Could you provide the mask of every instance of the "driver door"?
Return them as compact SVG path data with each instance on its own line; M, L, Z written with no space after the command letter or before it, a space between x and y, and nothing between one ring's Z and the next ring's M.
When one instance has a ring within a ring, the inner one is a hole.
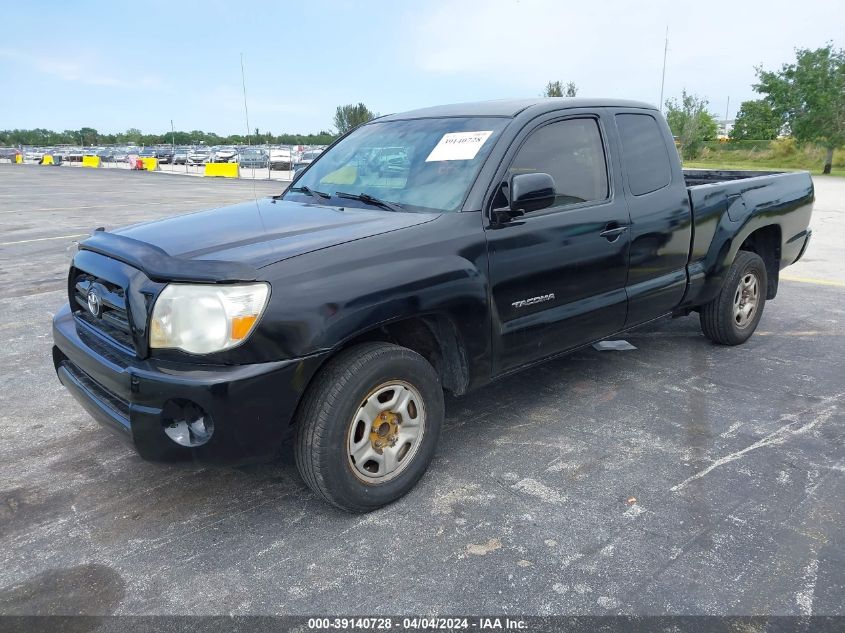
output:
M511 174L539 172L551 175L555 182L555 200L551 207L531 212L503 223L490 222L486 230L493 309L494 375L499 374L602 338L623 328L626 317L626 284L629 244L628 228L630 221L624 196L613 196L614 170L600 117L592 113L542 121L517 139L498 181L505 183ZM491 207L507 204L504 186Z

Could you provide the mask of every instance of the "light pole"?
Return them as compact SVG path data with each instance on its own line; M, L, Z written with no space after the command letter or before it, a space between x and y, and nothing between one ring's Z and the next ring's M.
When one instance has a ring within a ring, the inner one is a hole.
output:
M666 28L665 41L662 74L660 96L659 106L659 110L662 114L664 105L663 104L664 91L666 68L666 64L668 49L668 24Z

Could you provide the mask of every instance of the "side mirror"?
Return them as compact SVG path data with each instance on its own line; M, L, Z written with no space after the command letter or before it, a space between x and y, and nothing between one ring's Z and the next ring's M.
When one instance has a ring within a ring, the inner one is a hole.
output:
M502 184L509 194L510 203L508 207L493 209L493 218L497 224L507 223L514 218L521 216L528 212L539 210L551 206L555 200L555 187L553 178L548 174L544 173L514 174L507 184Z
M546 208L552 205L555 199L555 184L552 176L546 173L514 174L509 181L510 202L509 207L512 214L517 215Z

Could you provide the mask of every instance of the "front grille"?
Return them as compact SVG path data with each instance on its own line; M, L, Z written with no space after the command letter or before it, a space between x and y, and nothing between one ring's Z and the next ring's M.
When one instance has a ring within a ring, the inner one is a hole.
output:
M112 344L104 338L93 333L89 332L87 328L78 328L77 333L82 343L113 364L125 370L129 366L131 354L129 350L125 350Z
M78 319L107 336L122 347L134 352L135 346L126 306L125 290L118 285L80 270L73 281L72 294L72 300L76 302L74 312ZM99 314L93 314L89 307L89 294L93 289L100 301Z

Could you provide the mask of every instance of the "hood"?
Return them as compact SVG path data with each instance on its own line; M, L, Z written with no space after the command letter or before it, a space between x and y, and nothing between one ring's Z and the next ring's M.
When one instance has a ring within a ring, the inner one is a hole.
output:
M327 207L268 198L246 203L183 215L115 230L111 232L153 246L174 258L194 260L212 260L242 263L257 268L299 255L347 242L428 222L438 217L435 213L404 213L347 207Z

